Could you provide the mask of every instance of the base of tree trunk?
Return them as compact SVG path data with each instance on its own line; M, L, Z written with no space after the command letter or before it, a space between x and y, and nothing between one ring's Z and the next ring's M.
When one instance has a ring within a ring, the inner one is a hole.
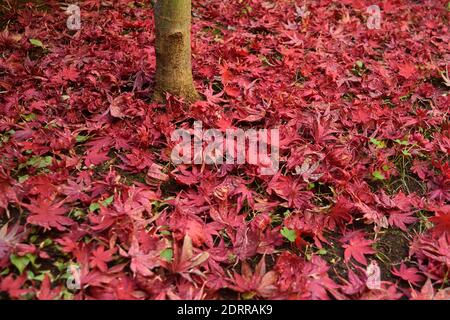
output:
M192 86L188 86L181 88L171 89L167 90L167 86L164 87L166 88L160 88L156 87L153 94L152 99L153 101L157 102L161 102L165 101L166 93L169 93L175 96L183 98L186 102L190 102L188 103L194 102L200 99L200 96L193 85Z
M191 15L191 0L161 0L156 3L155 10L155 29L156 33L155 42L156 63L155 88L153 98L157 101L165 100L165 92L183 98L188 102L192 102L198 100L199 96L195 89L192 75L191 52L191 37L190 33Z

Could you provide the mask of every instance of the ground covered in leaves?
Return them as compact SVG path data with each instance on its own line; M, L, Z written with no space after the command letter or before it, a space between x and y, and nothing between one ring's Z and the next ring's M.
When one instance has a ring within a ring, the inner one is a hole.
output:
M25 299L384 299L449 299L450 241L449 91L449 4L445 1L383 1L381 29L369 30L367 8L373 1L217 0L193 0L193 74L203 100L190 105L170 96L164 105L151 102L155 66L153 14L149 2L85 0L81 2L82 26L80 32L67 30L64 10L48 3L11 7L4 0L0 5L0 283L0 298ZM210 128L280 128L280 169L275 176L262 176L257 165L173 165L170 160L172 130L182 127L190 128L195 120ZM379 265L382 283L378 289L367 287L367 265Z

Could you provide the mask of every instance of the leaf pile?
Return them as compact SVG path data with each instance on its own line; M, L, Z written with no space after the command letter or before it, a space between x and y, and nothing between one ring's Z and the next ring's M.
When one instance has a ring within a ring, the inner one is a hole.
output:
M440 299L449 298L450 245L449 84L449 13L447 1L385 1L380 5L382 13L381 30L367 28L369 1L193 0L193 71L197 87L205 99L189 105L170 95L164 105L151 102L155 65L153 13L148 1L119 0L115 1L83 0L81 31L67 30L65 13L56 5L3 8L0 49L0 298L25 299L374 299ZM205 128L280 128L280 170L274 176L262 176L256 165L174 166L170 160L172 130L191 127L193 121L202 121ZM380 288L368 289L366 267L371 262L381 266ZM75 269L79 274L79 288L67 288Z

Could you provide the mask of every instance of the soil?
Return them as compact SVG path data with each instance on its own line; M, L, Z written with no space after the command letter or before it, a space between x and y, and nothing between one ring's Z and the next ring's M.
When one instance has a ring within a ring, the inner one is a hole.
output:
M371 257L377 261L381 271L381 276L382 280L395 282L398 279L392 275L392 268L397 266L408 258L409 254L408 238L407 233L403 232L402 230L390 228L379 234L376 247L377 253L372 256ZM330 277L335 281L339 283L341 278L348 279L347 268L344 263L344 250L339 242L336 240L332 233L327 238L329 241L329 245L323 247L328 251L323 257L327 262L333 266L329 273Z
M397 229L390 228L381 236L377 243L376 249L377 251L377 261L380 267L381 271L382 280L390 281L394 282L397 278L392 275L391 271L393 267L397 266L406 259L408 258L409 254L409 242L407 233Z

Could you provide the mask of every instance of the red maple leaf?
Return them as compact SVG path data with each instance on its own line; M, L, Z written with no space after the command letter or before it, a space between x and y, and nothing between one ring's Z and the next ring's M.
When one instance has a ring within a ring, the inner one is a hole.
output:
M113 260L113 256L114 254L117 250L116 248L112 248L108 250L107 250L102 246L98 246L97 249L92 252L92 255L90 259L90 266L93 267L97 267L100 271L105 272L109 269L108 268L107 263Z
M441 175L443 176L439 176L431 178L427 183L428 187L430 191L429 196L431 200L437 199L439 201L450 201L450 178L445 177L447 176Z
M176 169L171 172L171 175L179 182L183 184L190 185L196 184L197 183L201 180L202 176L202 174L198 167L194 166L189 167L186 165L179 165Z
M6 224L0 228L0 266L3 259L8 257L11 249L23 239L26 234L27 233L21 232L21 228L19 224L17 224L12 227L8 227L8 224Z
M336 140L336 136L331 135L337 131L331 128L333 124L332 120L330 119L323 119L321 120L319 116L313 121L312 132L315 143L320 144Z
M402 263L399 269L397 269L393 268L392 273L394 275L400 277L400 278L413 284L414 285L418 285L418 282L424 281L424 277L418 274L419 270L417 268L413 267L408 268L405 264Z
M219 92L221 93L214 94L214 91L211 84L203 93L204 94L206 99L209 104L214 105L218 104L222 102L227 102L226 100L221 98L223 96L224 92L225 91Z
M89 148L87 154L85 161L86 166L89 166L94 165L95 166L105 162L109 160L108 152L109 151L96 148Z
M412 172L418 175L418 176L421 180L425 180L430 171L429 168L429 163L426 161L414 160L411 169Z
M120 166L121 168L128 169L135 168L139 170L143 170L145 168L149 168L153 163L154 158L151 153L145 150L138 149L136 148L132 148L131 153L123 155L119 155L120 158L125 165L126 166Z
M335 204L331 209L327 217L328 227L333 230L338 226L344 227L346 223L350 223L353 219L350 213L353 208L353 204L346 198L342 196L338 196Z
M436 215L433 217L429 218L429 222L430 221L435 225L433 229L432 230L434 234L439 236L440 235L444 233L446 233L450 235L450 205L446 205L448 206L444 206L440 209L436 210Z
M70 81L75 81L78 79L79 73L74 66L69 66L71 67L64 67L61 72L61 75L63 79Z
M173 249L173 260L171 264L163 262L167 269L168 269L175 273L178 273L182 276L187 280L192 282L190 275L190 273L193 273L204 276L198 268L198 267L209 259L209 253L205 251L199 253L194 255L194 248L190 236L186 234L183 240L183 244L181 248L176 244L174 244Z
M120 249L121 256L130 257L131 261L130 267L135 276L137 274L144 276L149 276L153 275L152 269L159 266L161 262L160 257L160 253L166 248L166 244L163 242L159 242L156 246L155 250L144 250L139 243L136 237L134 235L133 238L132 243L127 253Z
M399 73L402 76L407 79L411 78L416 72L416 69L414 64L407 62L408 63L400 64L398 65Z
M97 157L98 156L93 156L90 154L107 154L110 149L113 145L115 141L114 142L115 139L111 136L107 135L94 139L90 140L85 144L89 147L87 150L87 157L85 158L96 159ZM109 159L110 158L102 158L95 161L91 161L91 163L87 164L88 166L91 164L97 165Z
M445 264L445 265L450 266L450 234L444 233L437 239L428 234L429 235L422 235L415 239L415 240L411 245L411 253L414 254L425 255L428 259Z
M406 225L409 224L413 223L417 221L417 218L412 216L413 212L406 213L402 213L398 211L393 211L395 212L391 212L388 221L390 225L395 226L402 230L406 232L408 230L407 229Z
M0 292L7 292L11 298L19 299L23 295L31 291L28 289L23 288L24 283L28 280L25 273L20 276L16 277L12 274L8 275L8 276L3 278L2 280L0 277Z
M57 84L64 84L68 81L72 81L75 82L78 78L79 74L75 67L71 66L69 67L63 67L63 69L54 76L53 75L52 81Z
M329 293L335 295L337 286L335 282L331 279L327 273L329 268L324 260L318 256L314 255L312 256L311 261L307 261L291 253L283 252L278 259L275 268L279 275L277 283L279 290L288 294L289 298L294 299L325 300L329 299Z
M205 242L206 237L204 224L203 224L196 220L190 219L188 219L184 221L185 230L185 234L190 236L190 237L195 245L200 245Z
M12 201L17 201L16 193L14 192L13 185L13 179L10 178L0 165L0 216L2 212L2 211L7 208L9 202Z
M275 271L266 271L265 256L263 256L260 261L256 267L253 273L248 263L244 261L241 266L241 273L234 272L234 277L231 279L232 285L229 287L234 290L245 294L250 297L257 295L261 297L270 297L277 289L276 283L278 276Z
M38 225L46 229L55 228L60 231L65 231L67 226L70 226L74 224L73 220L63 215L69 210L63 206L64 200L57 203L53 203L49 200L40 198L36 201L32 199L31 204L22 203L23 206L29 210L31 214L27 218L27 222L31 224Z
M158 164L154 163L152 163L149 168L148 173L147 171L147 176L154 179L162 181L167 181L169 180L169 176L163 172L164 167Z
M60 294L61 290L59 287L54 289L51 288L51 282L50 278L48 274L46 274L43 280L39 291L37 295L38 300L53 300L57 298Z
M90 198L90 197L85 193L91 191L91 187L86 185L83 183L78 183L72 180L68 180L66 185L61 186L61 192L68 197L67 200L68 202L80 200L83 202L89 202Z
M450 292L448 288L444 289L441 289L436 292L431 281L431 279L428 279L421 289L420 293L412 289L411 296L411 300L449 300L450 298Z
M345 248L344 257L345 262L349 263L348 262L352 256L357 262L367 266L367 261L364 254L373 254L377 252L370 246L374 243L374 241L365 239L361 237L357 237L349 240L349 243L342 246Z
M273 177L269 183L267 190L269 192L273 191L279 196L287 201L289 207L294 207L299 209L303 208L308 205L308 202L312 195L309 191L300 191L304 183L300 178L295 179L290 176L285 176L277 174Z
M346 294L351 295L362 292L366 287L365 283L354 271L349 268L348 271L348 280L344 279L341 280L344 282L345 286L342 287L342 291Z

